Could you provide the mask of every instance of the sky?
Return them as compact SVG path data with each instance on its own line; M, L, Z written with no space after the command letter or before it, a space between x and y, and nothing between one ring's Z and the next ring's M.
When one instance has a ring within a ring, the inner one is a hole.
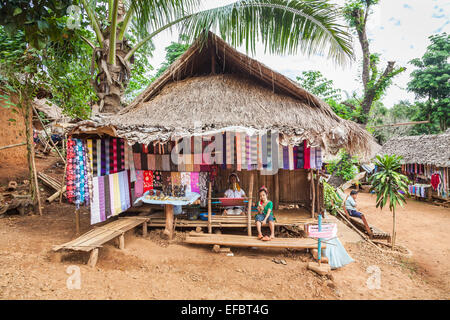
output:
M410 79L410 74L415 68L407 62L413 59L422 57L430 43L428 37L433 34L444 32L450 33L450 1L446 0L380 0L379 4L374 7L368 23L368 35L371 53L381 53L381 63L379 68L384 70L387 61L395 61L397 66L402 66L408 69L394 78L394 83L387 91L382 101L386 107L390 108L401 100L415 101L414 94L406 91L407 84ZM327 78L333 80L335 87L341 89L351 95L354 90L361 94L361 49L356 36L354 36L353 46L355 54L355 59L350 66L342 67L318 55L308 56L301 54L280 56L265 54L262 45L258 47L254 56L245 52L245 48L236 48L240 51L247 54L293 80L304 71L311 70L319 70ZM150 62L157 69L164 60L165 54L164 48L174 41L178 41L178 35L176 31L171 32L167 31L154 38L156 50ZM204 0L201 8L205 9L232 3L232 0ZM338 4L344 4L346 0L331 0Z

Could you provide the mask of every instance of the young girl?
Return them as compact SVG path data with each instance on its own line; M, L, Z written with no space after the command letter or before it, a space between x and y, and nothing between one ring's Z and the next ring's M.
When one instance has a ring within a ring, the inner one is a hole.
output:
M263 185L259 190L260 201L258 207L258 213L255 217L256 225L258 233L258 239L265 241L269 241L275 238L274 231L274 224L275 218L273 214L273 203L268 198L268 193L267 189ZM261 232L261 226L267 224L268 221L271 233L271 237L263 236Z

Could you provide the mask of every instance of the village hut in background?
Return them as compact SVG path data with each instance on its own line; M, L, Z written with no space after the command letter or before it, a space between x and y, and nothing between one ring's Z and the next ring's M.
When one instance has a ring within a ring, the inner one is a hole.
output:
M411 183L409 187L409 192L419 198L423 198L430 199L435 198L448 200L450 187L449 180L450 154L450 129L441 134L399 137L393 138L385 143L379 153L381 155L398 155L404 157L401 161L402 165L402 172L410 177Z
M248 136L276 132L279 150L278 155L288 148L303 146L320 149L322 153L336 154L341 148L366 160L371 158L376 143L369 133L353 122L338 117L327 104L288 78L234 49L216 35L209 33L206 41L199 39L156 80L147 88L127 107L115 115L97 114L90 120L80 122L69 129L69 136L85 139L99 139L107 137L121 138L133 149L134 169L140 164L147 165L143 155L151 149L156 153L164 154L172 142L182 138L207 137L217 133L241 132ZM316 217L318 213L323 212L323 194L319 178L322 169L321 165L310 168L285 167L281 157L281 169L274 174L268 174L256 167L238 166L233 160L217 167L216 177L208 189L208 221L187 221L180 218L175 222L175 226L207 226L210 233L213 227L234 226L248 227L250 233L254 222L249 208L246 217L225 221L211 214L213 199L221 196L226 188L228 175L237 170L241 186L246 192L250 206L257 198L258 187L266 186L276 209L282 204L293 204L301 206L309 216ZM173 224L171 206L167 205L165 218L150 220L149 225L164 226L171 229ZM293 218L291 222L301 220ZM141 153L136 159L136 152Z

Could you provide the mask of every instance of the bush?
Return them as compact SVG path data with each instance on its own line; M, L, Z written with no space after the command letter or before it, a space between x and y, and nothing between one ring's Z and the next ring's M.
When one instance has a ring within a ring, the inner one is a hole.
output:
M358 172L358 166L357 168L358 161L357 157L352 157L344 150L339 153L339 159L331 162L326 166L327 171L331 174L333 174L347 181L351 180L355 177Z

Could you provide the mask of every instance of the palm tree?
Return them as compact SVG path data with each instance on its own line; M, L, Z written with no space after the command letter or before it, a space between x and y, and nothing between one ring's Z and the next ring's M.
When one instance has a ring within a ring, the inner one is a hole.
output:
M154 36L169 28L178 27L182 34L188 35L188 41L192 41L209 30L219 31L221 36L234 46L245 45L247 50L255 51L256 42L260 39L270 53L286 53L293 54L299 51L308 54L322 54L326 50L329 58L340 64L345 64L353 55L350 35L338 21L342 13L335 5L329 4L327 0L254 0L240 1L213 9L198 11L201 0L89 0L80 0L96 36L96 43L85 39L93 49L93 65L97 66L98 73L92 83L100 100L100 112L118 112L121 108L121 97L128 82L134 53L152 40ZM129 45L126 35L131 23L139 41L133 48ZM101 5L106 5L106 9L102 9Z
M396 221L395 210L397 204L403 205L406 201L404 195L407 191L408 178L404 175L397 172L401 166L400 161L403 157L394 155L385 155L384 157L378 156L376 158L375 165L377 165L380 170L368 179L372 186L370 191L375 191L377 195L376 204L376 208L380 207L382 209L389 200L389 208L393 215L393 228L391 240L392 248L393 249L395 245L396 227Z

